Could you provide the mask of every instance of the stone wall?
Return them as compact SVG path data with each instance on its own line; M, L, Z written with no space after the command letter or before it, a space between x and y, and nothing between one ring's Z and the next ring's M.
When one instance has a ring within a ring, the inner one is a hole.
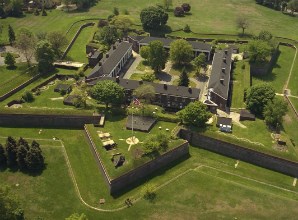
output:
M233 144L220 140L209 137L190 131L183 129L179 130L179 136L184 139L188 141L195 146L197 146L210 151L217 153L253 164L258 166L272 170L288 175L295 177L298 177L298 163L260 152Z
M75 42L77 38L81 32L85 27L94 26L95 23L93 22L89 22L91 23L87 23L81 26L80 26L79 30L78 30L68 46L64 52L61 58L62 60L65 59L66 56L69 51Z
M27 127L44 127L79 128L83 128L85 124L98 124L100 120L100 115L92 116L93 115L88 116L80 115L44 115L22 114L0 114L0 126Z

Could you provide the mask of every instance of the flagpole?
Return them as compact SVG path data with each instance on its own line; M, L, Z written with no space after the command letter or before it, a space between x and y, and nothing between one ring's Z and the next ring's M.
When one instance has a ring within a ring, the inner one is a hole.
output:
M132 107L132 142L134 138L133 133L133 124L134 126L133 117L133 113L134 107Z

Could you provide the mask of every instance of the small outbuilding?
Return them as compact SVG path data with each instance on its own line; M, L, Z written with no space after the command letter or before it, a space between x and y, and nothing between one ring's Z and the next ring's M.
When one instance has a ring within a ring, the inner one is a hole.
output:
M255 115L250 112L249 110L244 109L240 111L240 119L238 120L242 121L246 120L255 121Z
M74 106L74 103L77 98L79 98L79 96L77 95L68 95L65 99L64 97L63 104L65 105Z
M232 132L232 118L221 117L217 117L217 122L216 126L219 127L220 131L225 132Z
M72 86L68 84L59 84L55 87L54 92L62 92L66 94L71 92L72 88Z

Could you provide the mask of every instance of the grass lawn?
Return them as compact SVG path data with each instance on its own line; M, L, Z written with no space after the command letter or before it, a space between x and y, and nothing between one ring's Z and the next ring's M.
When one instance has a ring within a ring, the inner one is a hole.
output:
M88 130L93 140L97 147L98 152L100 155L109 174L112 179L150 160L150 157L144 157L137 159L134 158L134 149L142 149L142 144L140 143L136 145L131 146L130 152L128 150L129 146L126 142L126 139L132 136L131 130L126 130L126 123L127 117L118 117L113 117L112 121L107 121L104 128L97 128L92 125L88 125ZM102 146L102 142L97 133L97 131L101 131L105 133L111 133L111 138L114 142L118 144L117 150L106 151ZM165 132L166 128L170 129L169 135L176 125L175 123L163 122L157 122L150 132L150 134L155 134L162 131ZM124 165L116 169L111 161L111 156L116 153L120 153L125 157L125 161ZM139 139L140 142L143 142L144 140L149 134L145 132L141 132L135 131L134 136ZM182 140L170 140L169 149L171 149L184 142ZM161 125L162 130L158 130Z
M294 64L292 73L291 78L290 78L288 87L291 91L291 95L293 95L298 96L298 89L297 85L298 79L298 57L296 57L295 62ZM297 43L296 46L297 47L298 47Z
M294 106L296 110L297 112L298 110L298 98L290 97L289 98Z
M72 109L75 107L63 105L63 102L64 98L69 94L67 94L63 96L58 92L54 92L54 88L59 84L73 84L74 82L74 80L63 80L65 81L56 80L54 85L48 85L45 90L40 90L41 92L41 94L37 96L36 94L33 102L23 104L24 107L38 107L57 108L68 108Z
M88 63L88 60L86 56L86 47L87 43L91 40L94 32L95 32L97 28L96 24L95 26L87 27L83 29L78 37L70 50L67 55L67 59L79 62Z
M191 157L169 169L156 173L149 182L158 187L173 178L175 179L157 191L157 195L153 203L142 199L130 208L115 212L100 212L89 209L81 203L75 193L74 186L70 178L61 146L53 142L41 146L46 158L47 168L40 176L32 176L7 170L0 172L1 183L10 185L24 207L26 218L33 219L39 216L45 219L63 219L75 212L85 213L89 219L122 219L124 215L126 220L136 218L141 219L170 218L181 219L202 218L219 218L230 219L235 217L240 218L258 219L279 218L293 219L297 214L297 188L292 187L293 178L242 162L238 165L237 169L234 168L235 160L193 147L190 150ZM38 135L39 128L0 128L1 136L13 135L17 137L49 138L56 136L63 140L81 195L88 204L105 209L122 206L125 199L129 197L133 199L138 198L143 187L140 186L115 198L108 195L107 188L86 142L83 131L79 130L69 130L43 129L42 135ZM98 202L99 198L105 198L107 203L99 206ZM294 192L287 191L270 186L268 184L283 188ZM198 166L202 167L189 171ZM17 188L16 183L20 184Z
M235 66L232 73L233 89L232 96L232 100L231 107L234 108L241 108L245 107L244 98L244 90L250 87L250 66L248 62L246 61L239 61L234 64Z
M241 123L247 127L243 128L235 124L233 125L233 129L232 133L227 133L219 132L215 124L207 129L204 134L211 137L219 139L236 144L262 152L283 158L295 161L298 161L298 153L295 147L291 142L291 138L293 138L293 134L294 130L288 131L289 129L280 131L282 138L286 140L287 144L287 152L280 151L274 148L273 138L271 136L272 131L269 130L263 120L257 118L256 121L242 121Z
M263 76L254 76L251 83L256 84L265 82L271 84L278 94L279 93L283 93L283 88L287 80L295 53L295 50L289 47L281 46L279 47L280 53L277 62L273 67L272 72L267 74Z
M6 66L0 66L0 75L1 79L0 88L0 95L3 95L11 90L25 82L34 76L34 73L31 71L27 70L28 68L27 63L19 63L21 64L16 64L16 69L7 69Z

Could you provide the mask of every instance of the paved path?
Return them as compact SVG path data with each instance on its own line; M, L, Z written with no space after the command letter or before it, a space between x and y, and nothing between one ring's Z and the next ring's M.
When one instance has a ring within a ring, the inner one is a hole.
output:
M132 75L134 73L143 73L143 71L139 71L136 69L139 64L143 59L140 55L133 51L133 55L134 59L132 64L126 72L124 76L122 77L125 79L129 79Z

